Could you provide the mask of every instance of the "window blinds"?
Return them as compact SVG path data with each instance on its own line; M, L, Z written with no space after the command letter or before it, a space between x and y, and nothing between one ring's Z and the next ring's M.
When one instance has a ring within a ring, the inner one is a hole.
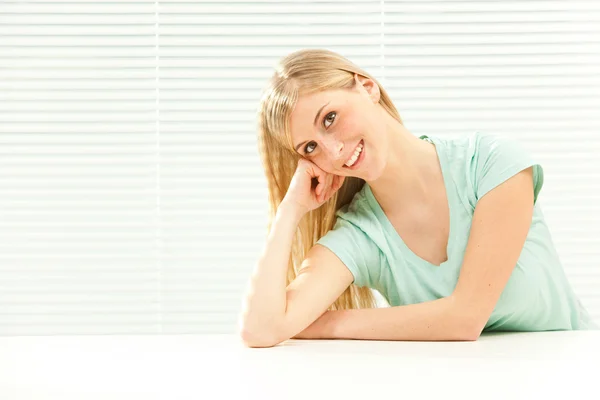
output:
M410 131L422 134L455 137L476 130L512 137L521 141L545 168L545 181L540 198L540 203L565 271L574 289L594 319L600 321L600 164L597 157L600 147L600 3L587 1L384 1L384 71L386 86Z
M0 335L234 333L244 287L266 239L267 191L256 145L255 112L260 93L279 58L299 48L326 48L339 52L372 73L392 95L408 129L417 134L455 136L481 130L519 138L539 158L547 174L540 200L568 277L595 319L600 321L600 273L599 230L600 166L594 155L600 150L598 108L599 101L600 5L586 1L202 1L124 1L0 2Z

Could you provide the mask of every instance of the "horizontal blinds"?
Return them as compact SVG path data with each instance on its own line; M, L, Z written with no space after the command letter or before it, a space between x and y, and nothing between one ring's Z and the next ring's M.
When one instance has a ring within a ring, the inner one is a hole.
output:
M585 1L386 1L384 7L385 86L396 103L409 130L421 134L455 137L477 130L519 139L545 169L545 182L539 200L565 271L576 292L595 320L600 321L600 166L597 155L600 150L600 107L600 3Z
M234 333L242 292L266 239L267 191L257 150L255 112L260 93L279 58L299 48L329 48L351 59L379 79L390 93L409 130L417 134L456 136L478 129L521 139L545 166L546 180L540 201L572 285L596 319L600 321L598 230L599 166L594 156L600 147L597 137L600 76L598 72L600 9L595 2L518 1L313 1L305 4L292 1L137 1L119 2L92 1L0 2L0 334Z
M149 333L160 331L161 292L160 221L160 138L158 128L158 57L157 6L154 1L118 2L0 2L0 335Z
M246 284L263 247L267 232L268 193L259 157L256 139L256 109L261 93L279 58L299 48L315 47L327 41L377 72L381 72L381 1L329 2L266 2L193 2L160 4L159 70L160 80L161 189L162 239L169 252L163 250L164 328L170 332L234 332Z

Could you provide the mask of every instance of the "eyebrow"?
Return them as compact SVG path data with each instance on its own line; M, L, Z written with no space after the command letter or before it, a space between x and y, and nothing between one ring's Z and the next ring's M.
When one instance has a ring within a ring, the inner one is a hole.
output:
M328 102L325 104L318 110L313 123L313 126L316 125L320 115L322 111L330 102ZM296 150L298 153L298 148L302 146L303 144L307 142L308 141L303 141L305 142L300 143L297 145L296 146Z

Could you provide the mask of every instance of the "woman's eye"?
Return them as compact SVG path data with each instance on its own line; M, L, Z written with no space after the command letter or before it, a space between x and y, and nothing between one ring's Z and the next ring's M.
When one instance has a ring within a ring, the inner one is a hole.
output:
M331 120L331 122L332 124L334 119L335 121L336 112L331 112L329 113L325 116L323 122L327 121L329 116L332 115L334 116L333 120ZM328 126L326 126L324 127L328 128Z
M304 151L306 155L307 154L313 153L311 152L313 151L309 152L306 151L311 144L315 142L309 142L305 147Z
M324 117L323 122L327 121L329 120L332 124L334 119L335 121L336 112L330 112ZM309 154L313 152L312 151L308 152L307 150L310 145L315 142L310 142L305 146L304 150L305 154ZM334 117L334 118L330 120L329 117L329 116L333 115ZM327 128L332 125L328 125L330 126L324 126Z

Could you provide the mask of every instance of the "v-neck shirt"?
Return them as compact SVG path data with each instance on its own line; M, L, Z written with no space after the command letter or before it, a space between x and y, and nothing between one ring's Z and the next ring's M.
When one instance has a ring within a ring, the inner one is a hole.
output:
M530 331L555 330L600 329L574 292L560 262L538 200L544 179L543 168L527 150L515 139L475 131L468 135L457 138L446 138L424 135L419 137L434 144L441 168L449 210L449 233L447 245L447 260L438 266L418 256L404 242L376 199L367 181L350 202L337 210L334 228L316 242L328 248L346 265L354 277L354 284L360 287L369 287L379 291L391 306L408 305L437 299L451 295L457 282L469 236L474 211L478 200L495 187L526 168L533 166L534 211L531 225L520 257L483 331L514 330Z
M395 228L376 199L367 182L363 188L364 194L372 210L376 215L378 220L382 223L387 231L395 232L395 235L391 234L392 239L396 242L395 244L400 247L404 255L408 257L413 264L420 265L425 265L427 269L436 268L442 268L450 263L450 256L454 247L453 238L454 229L453 224L454 221L452 204L456 202L454 186L448 184L452 181L448 177L448 173L446 169L447 161L444 153L439 151L436 146L439 161L441 168L449 210L449 232L446 249L447 260L438 265L432 263L422 258L412 251L397 232ZM435 144L433 140L424 134L420 138Z

